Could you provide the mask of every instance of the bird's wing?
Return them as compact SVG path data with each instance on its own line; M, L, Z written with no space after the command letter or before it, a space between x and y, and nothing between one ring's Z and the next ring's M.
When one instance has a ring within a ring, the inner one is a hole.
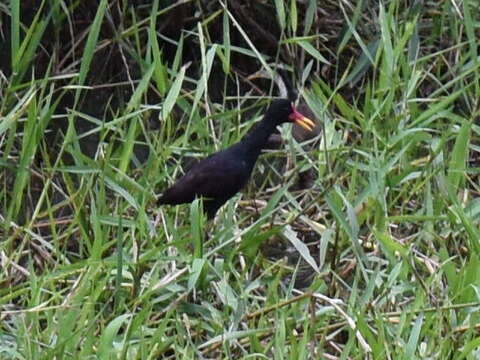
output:
M159 200L159 204L178 204L191 202L198 196L202 196L206 198L229 198L239 191L246 181L242 171L243 164L226 160L221 156L213 156L203 160L196 164L182 177L171 187L165 191Z

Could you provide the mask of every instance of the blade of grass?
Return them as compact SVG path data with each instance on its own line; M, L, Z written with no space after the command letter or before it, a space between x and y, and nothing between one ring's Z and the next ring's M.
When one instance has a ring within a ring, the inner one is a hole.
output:
M460 129L456 138L449 165L448 170L448 174L447 178L452 188L458 191L461 181L464 178L465 174L466 165L468 160L468 149L470 141L471 127L471 123L467 121L464 121Z
M78 80L78 85L82 86L86 84L85 83L95 51L96 44L97 44L100 31L103 20L108 3L108 0L100 0L93 23L92 23L87 40L85 46L81 62ZM81 92L81 88L78 88L75 93L75 97L74 104L76 105L79 100Z
M168 93L162 106L162 119L167 119L175 104L179 95L185 75L185 71L189 65L188 63L181 68L179 73L177 74L173 83Z
M20 0L10 0L10 8L11 14L10 18L11 38L11 63L12 69L16 69L17 64L16 57L19 53L20 41Z

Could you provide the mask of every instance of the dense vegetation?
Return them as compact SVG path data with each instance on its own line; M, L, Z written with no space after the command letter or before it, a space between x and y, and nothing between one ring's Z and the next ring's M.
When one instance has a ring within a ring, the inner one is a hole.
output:
M480 184L480 103L480 2L473 0L405 1L230 0L135 1L11 0L0 4L0 359L120 358L125 359L189 358L302 359L477 359L480 355ZM155 196L182 174L191 162L237 141L261 116L271 97L281 94L277 81L279 72L298 89L300 102L309 107L320 129L312 139L284 125L260 159L249 186L220 211L214 222L207 222L198 204L158 208Z

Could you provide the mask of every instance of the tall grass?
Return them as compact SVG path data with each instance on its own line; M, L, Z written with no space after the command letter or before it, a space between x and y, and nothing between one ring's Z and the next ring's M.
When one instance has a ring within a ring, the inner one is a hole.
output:
M296 1L257 3L183 1L166 6L162 0L139 6L102 0L87 10L78 2L40 2L34 11L18 0L0 6L3 38L10 54L0 67L0 221L0 359L103 358L140 359L177 358L474 359L478 356L480 240L478 96L479 92L478 3L470 0L406 5L402 0L343 2ZM251 80L245 70L254 68L271 75L283 67L297 83L301 99L310 107L323 132L300 145L288 127L281 130L283 142L279 149L265 151L247 188L220 211L214 222L207 223L199 204L157 208L154 196L185 172L191 162L238 141L261 116L267 103L264 98L278 93L273 82ZM265 31L253 25L266 8L277 27L279 47L272 52L268 43L254 40ZM315 180L311 188L294 191L300 171L310 171Z

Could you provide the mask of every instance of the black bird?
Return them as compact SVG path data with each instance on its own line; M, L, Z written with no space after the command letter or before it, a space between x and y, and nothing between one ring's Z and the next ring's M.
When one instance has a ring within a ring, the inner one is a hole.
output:
M202 197L204 208L208 218L212 219L220 207L244 187L252 172L256 161L269 137L275 130L278 125L289 122L297 123L304 128L311 131L315 126L314 122L298 112L292 102L286 99L274 100L268 109L263 119L237 143L208 157L197 163L171 187L164 191L158 200L159 205L165 204L174 205L192 202L196 197Z

